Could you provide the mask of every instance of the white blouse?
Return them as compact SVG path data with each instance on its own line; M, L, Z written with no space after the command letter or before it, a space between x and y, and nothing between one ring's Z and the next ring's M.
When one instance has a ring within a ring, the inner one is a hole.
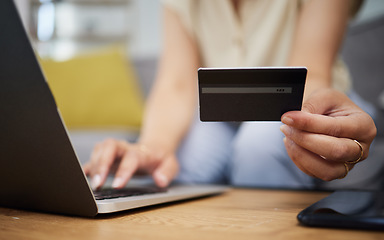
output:
M302 4L306 4L301 0L244 0L240 6L238 14L234 10L231 0L162 0L165 5L176 12L189 33L197 42L199 49L202 63L204 67L245 67L268 66L283 66L287 64L294 35L298 15ZM351 82L347 68L339 58L338 58L334 65L333 72L333 87L341 91L346 92L350 89Z

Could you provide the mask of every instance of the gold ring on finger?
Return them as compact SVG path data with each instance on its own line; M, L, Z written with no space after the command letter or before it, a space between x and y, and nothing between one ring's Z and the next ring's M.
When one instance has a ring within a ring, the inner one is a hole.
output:
M343 179L344 178L348 175L349 171L349 167L346 161L345 163L343 163L345 168L345 172L343 176L342 176L337 179Z
M361 161L364 154L363 148L361 144L356 140L352 140L359 146L360 150L360 155L358 159L353 161L346 161L347 164L355 164Z

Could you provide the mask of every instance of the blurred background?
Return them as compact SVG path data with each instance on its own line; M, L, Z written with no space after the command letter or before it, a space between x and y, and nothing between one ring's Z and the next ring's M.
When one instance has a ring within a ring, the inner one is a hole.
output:
M136 139L141 122L144 103L156 72L157 61L161 44L161 21L160 2L156 0L15 0L24 25L29 35L35 50L38 54L40 63L60 110L80 159L83 163L87 160L94 144L110 137L132 141Z
M15 0L21 14L24 23L35 43L40 54L45 55L49 55L58 59L62 59L69 58L79 50L86 48L98 46L117 42L126 44L129 48L129 53L136 58L143 58L154 57L158 55L160 48L160 44L159 37L161 33L160 27L161 23L160 14L160 1L156 0Z
M144 102L156 73L157 62L161 49L161 2L157 0L15 0L27 31L39 56L40 62L67 126L81 161L86 161L94 144L108 137L112 137L134 141L141 123ZM383 125L384 111L384 0L365 0L360 12L351 23L342 48L341 53L351 72L355 89L362 97L373 104L377 111L376 122L379 131L375 150L370 157L384 157Z

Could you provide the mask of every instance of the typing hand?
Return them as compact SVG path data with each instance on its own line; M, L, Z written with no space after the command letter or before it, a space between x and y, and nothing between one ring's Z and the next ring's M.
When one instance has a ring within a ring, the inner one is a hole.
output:
M286 137L284 140L287 151L290 157L299 168L308 175L327 181L345 177L350 169L354 167L356 160L363 160L367 158L370 146L376 134L376 127L371 117L352 102L347 96L342 93L332 89L322 89L312 93L303 105L302 111L293 111L285 113L282 117L282 121L285 125L280 128ZM362 148L360 150L359 142Z
M107 177L110 172L115 172L115 177L111 187L120 188L124 187L134 174L151 174L156 184L160 187L166 187L178 172L178 163L174 154L168 154L160 150L141 144L131 144L127 142L113 139L107 139L101 143L97 144L94 149L89 162L83 166L85 174L91 177L91 184L93 189L99 189L105 182Z

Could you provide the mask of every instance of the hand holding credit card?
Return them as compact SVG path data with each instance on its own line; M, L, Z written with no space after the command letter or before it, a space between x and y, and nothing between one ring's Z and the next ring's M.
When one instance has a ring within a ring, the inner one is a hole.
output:
M200 68L198 71L199 97L200 117L201 121L280 121L281 116L288 111L297 110L301 110L307 71L306 67L262 67L260 68Z

